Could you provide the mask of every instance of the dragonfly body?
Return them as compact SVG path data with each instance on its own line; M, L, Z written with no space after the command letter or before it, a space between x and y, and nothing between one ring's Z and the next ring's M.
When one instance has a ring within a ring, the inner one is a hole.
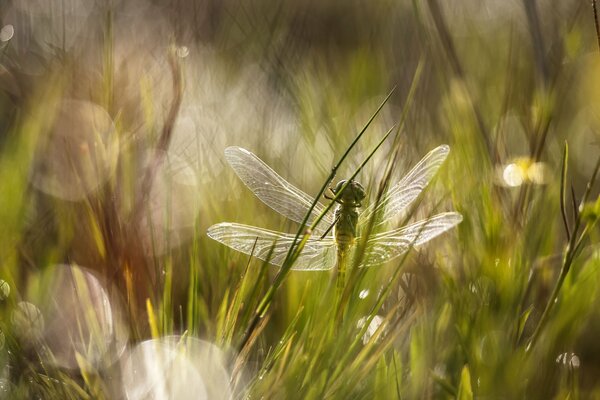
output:
M335 196L342 191L336 199L337 205L334 212L334 220L333 235L335 239L336 247L336 264L338 276L337 278L338 290L342 289L345 282L346 261L357 237L357 229L359 218L359 209L365 196L365 190L361 184L353 180L350 181L342 180L331 190Z
M430 181L448 155L449 146L443 145L432 150L396 184L392 186L378 204L371 204L359 213L366 196L364 188L356 180L341 181L330 191L334 194L324 197L337 202L334 212L329 212L321 202L314 203L314 198L289 183L255 155L249 151L239 147L230 147L225 150L225 158L242 181L259 199L279 213L296 222L311 225L320 220L313 228L314 234L304 243L304 247L292 266L292 270L328 270L338 266L338 285L344 285L345 267L354 248L354 244L371 221L377 232L382 231L381 225L391 223L396 217L405 216L405 212ZM406 226L370 235L365 239L365 253L362 257L361 267L378 265L400 256L411 248L421 245L462 222L462 216L455 212L445 212ZM279 266L283 265L291 248L296 244L296 235L274 231L242 224L225 222L211 226L208 230L208 236L236 250Z

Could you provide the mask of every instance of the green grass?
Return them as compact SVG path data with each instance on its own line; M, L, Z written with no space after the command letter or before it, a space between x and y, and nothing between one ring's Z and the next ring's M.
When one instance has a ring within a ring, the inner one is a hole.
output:
M599 227L600 59L591 6L577 2L516 4L490 9L466 1L451 7L436 1L291 3L276 7L271 2L225 3L220 7L164 0L161 7L135 11L136 22L126 19L125 5L98 9L80 35L53 43L45 28L60 36L60 6L47 6L54 13L44 18L30 8L0 6L3 23L14 23L17 34L0 48L0 236L0 278L10 286L10 294L0 302L0 326L5 338L0 354L0 398L121 398L133 388L122 368L140 342L177 335L167 381L180 388L194 388L199 379L185 380L191 364L208 385L212 378L195 363L201 360L218 372L223 365L234 398L362 399L451 398L599 398L600 264ZM222 153L231 144L250 149L287 180L319 200L331 182L355 176L367 189L369 202L377 201L379 191L394 183L429 150L446 142L451 154L404 223L453 209L465 218L458 227L378 268L350 268L342 299L336 297L334 272L294 272L295 247L281 270L208 239L207 227L227 220L304 236L306 230L262 204L237 178ZM85 106L76 122L60 120L63 99L75 99L102 107L115 125L109 133L99 130ZM504 167L519 158L544 165L543 184L533 175L514 188L503 182ZM68 200L35 181L44 165L57 174L57 188L73 189ZM63 123L87 139L70 146L71 135L56 141L52 128ZM80 265L84 274L53 274L55 264ZM101 184L73 200L72 196L90 176ZM17 20L30 29L35 41L24 40ZM23 301L36 305L44 317L44 325ZM189 56L179 58L174 46L188 46ZM93 347L107 335L108 349ZM223 353L210 352L207 342L216 345ZM207 386L208 397L220 391Z

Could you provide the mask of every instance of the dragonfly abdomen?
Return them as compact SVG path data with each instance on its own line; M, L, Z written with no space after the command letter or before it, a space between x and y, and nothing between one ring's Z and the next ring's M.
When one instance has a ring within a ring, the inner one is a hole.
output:
M334 235L337 247L337 285L338 293L341 293L345 284L347 256L356 238L356 228L358 220L358 212L356 207L351 207L340 205L335 212L335 216L336 222L334 228Z
M334 228L334 236L339 250L347 250L353 243L356 236L356 230L358 219L358 212L356 207L346 207L342 205L336 209L335 214L336 222Z

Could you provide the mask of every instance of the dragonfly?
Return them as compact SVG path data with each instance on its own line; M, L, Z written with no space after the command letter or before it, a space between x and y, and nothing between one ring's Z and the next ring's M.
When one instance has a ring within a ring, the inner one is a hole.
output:
M310 271L328 270L337 267L338 287L344 285L346 265L362 234L380 229L386 224L404 215L427 186L449 154L450 146L442 145L428 152L399 182L389 188L380 201L372 204L360 212L366 197L365 188L356 180L341 180L324 198L337 202L332 212L326 212L313 230L300 254L292 266L291 270ZM224 150L226 160L243 183L263 202L275 211L291 220L302 224L308 213L307 225L311 226L328 208L319 201L311 208L315 199L284 179L252 152L240 147L229 147ZM445 212L405 226L369 235L365 239L365 254L359 266L368 267L385 263L404 254L412 248L420 246L454 227L462 221L462 215L457 212ZM290 249L296 242L296 235L232 222L223 222L211 226L206 233L209 237L235 250L277 266L282 266Z

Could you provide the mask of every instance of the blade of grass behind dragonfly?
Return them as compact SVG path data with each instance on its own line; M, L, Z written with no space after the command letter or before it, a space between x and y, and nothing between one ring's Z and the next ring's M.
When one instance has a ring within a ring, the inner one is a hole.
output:
M564 256L563 261L559 275L552 292L548 300L532 336L525 350L528 354L533 349L548 319L550 313L562 288L565 279L570 270L572 264L577 255L577 251L587 233L588 224L578 236L582 221L582 216L580 212L574 225ZM580 203L581 208L587 201L600 169L600 157L598 157L594 170L590 179L587 184L586 189Z
M233 296L229 304L225 304L230 300L227 297L224 301L223 307L227 308L222 329L219 333L219 345L228 345L231 343L236 325L237 325L241 307L242 305L243 292L247 278L250 264L252 259L252 255L247 258L248 259L246 266L242 275L235 284L235 288L233 292ZM257 240L256 240L250 253L254 254L256 244ZM233 282L227 285L229 287L233 286Z
M354 339L348 347L345 347L346 351L341 356L338 360L337 366L328 377L326 387L334 388L335 385L331 384L331 382L336 382L339 377L340 377L350 358L354 353L358 346L362 341L362 339L369 327L388 294L389 290L393 283L397 281L399 275L398 271L402 271L401 267L404 263L408 255L408 251L403 257L398 268L386 287L382 292L372 310L368 315L365 322L356 335Z
M356 386L361 382L365 382L380 359L384 358L384 353L396 340L403 332L402 328L406 329L409 325L399 326L403 316L395 316L400 305L398 304L390 309L379 326L360 350L356 352L340 374L334 381L328 374L321 396L323 398L347 398ZM358 336L363 343L364 341L364 333ZM333 354L332 359L336 360L336 368L338 358ZM346 329L345 332L352 332L354 329ZM339 341L344 341L348 338L344 337ZM366 324L362 327L368 329Z
M313 291L311 299L317 298L311 310L307 310L307 321L299 341L310 349L306 351L320 356L311 358L302 369L303 377L301 387L309 387L314 386L314 382L322 380L324 384L323 366L333 364L337 361L332 355L332 346L345 342L340 335L336 332L337 326L332 322L335 318L335 308L331 306L335 300L335 292L332 288L332 283L331 279L328 286L323 293L319 293L316 297ZM331 367L325 367L326 371Z
M164 275L163 292L159 304L161 309L159 315L161 319L159 326L160 325L163 335L169 334L173 332L172 284L173 280L173 266L172 257L169 253L165 260Z
M265 375L272 369L279 357L292 342L298 333L297 326L304 311L304 307L300 307L297 311L296 314L287 327L278 343L275 347L270 349L264 360L260 369L257 373L259 380L255 380L249 385L253 386L259 384L260 377ZM240 381L242 368L246 360L250 346L246 346L243 352L236 358L231 380L237 384L240 384ZM280 365L280 370L285 366L285 362ZM308 292L308 285L305 294Z
M387 314L384 320L371 337L367 343L358 353L347 368L343 381L338 380L339 384L337 386L342 388L349 393L361 382L368 378L368 374L374 369L379 361L385 359L384 354L386 350L390 347L403 332L403 330L398 328L400 324L400 319L394 317L398 307L394 307ZM383 334L387 327L390 333ZM335 389L334 385L331 389Z
M238 346L240 355L245 351L243 350L249 351L249 348L245 350L245 346L250 343L247 342L253 332L250 328L244 335L242 339L241 345ZM266 259L262 262L262 266L261 270L266 271L267 266L269 265L269 261L271 260L275 249L276 243L275 241L269 250ZM251 254L248 259L248 266L252 258L252 254L254 253L256 242L254 243ZM256 324L259 319L255 316L251 323ZM258 292L255 290L253 290L252 294L256 294ZM259 285L255 285L255 288Z
M365 323L356 336L350 346L344 347L345 352L339 360L337 368L333 372L328 379L328 381L334 380L338 378L342 371L342 368L348 364L346 364L350 356L352 356L359 343L361 342L363 336L366 332L373 319L377 314L381 308L385 300L388 296L393 286L398 280L403 269L404 264L413 246L414 241L416 241L420 235L420 233L414 236L415 238L409 247L409 250L403 254L401 259L391 278L380 293L376 302L369 313L365 322ZM426 225L425 223L421 229L423 229Z
M381 104L349 146L335 165L314 200L306 214L283 264L255 312L254 317L249 326L244 338L241 343L240 348L244 347L253 330L268 308L275 293L287 275L293 264L293 262L298 256L304 245L310 236L310 232L305 232L303 238L298 242L304 230L313 210L335 176L339 167L362 137L372 122L395 91L395 87L386 97ZM327 212L331 209L333 203L332 201L320 216L315 219L312 226L313 229L322 219Z
M247 304L253 299L246 296L250 286L252 288L251 293L256 293L259 286L258 281L256 285L251 283L251 269L250 267L252 256L250 256L247 263L244 271L240 279L238 280L227 312L225 329L223 343L229 345L232 343L235 332L235 328L240 322L240 318L244 317L241 311L245 308L248 308ZM260 271L265 271L268 264L263 261ZM271 257L275 246L272 246L267 259ZM254 254L256 244L256 240L251 253Z
M197 262L199 253L198 235L194 235L192 246L190 252L189 262L190 268L189 279L187 308L187 323L188 329L193 335L197 333L198 329L198 319L203 315L200 315L200 300L201 296L197 296L199 283L198 271L199 267Z
M265 360L261 369L261 374L269 371L275 364L278 358L278 356L284 349L287 345L287 342L291 341L298 333L296 327L304 311L304 307L300 307L297 311L296 314L287 327L278 343L273 350ZM283 364L279 366L281 368L286 364ZM306 290L305 293L306 296Z
M250 293L247 298L248 300L243 317L240 322L241 325L246 326L249 322L251 318L253 310L255 310L261 300L260 295L260 289L262 286L266 286L267 281L267 272L270 264L263 262L253 285ZM261 286L261 281L263 283Z

